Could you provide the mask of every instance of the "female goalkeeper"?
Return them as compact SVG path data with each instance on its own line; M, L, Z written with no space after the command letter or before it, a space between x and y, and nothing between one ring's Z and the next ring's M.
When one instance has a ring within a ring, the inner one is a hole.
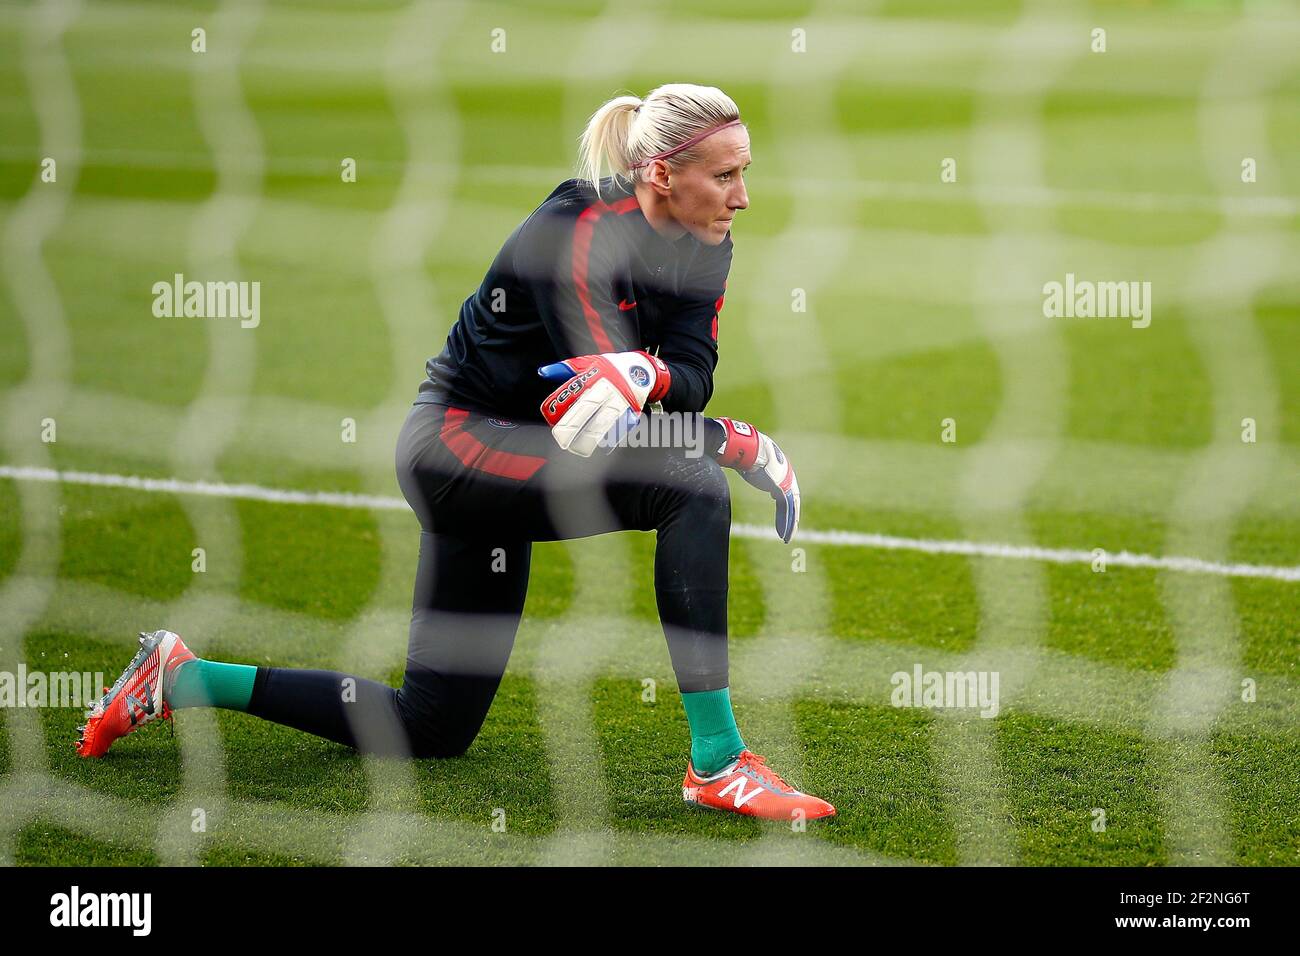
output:
M174 709L205 705L237 709L375 754L432 757L461 756L477 735L504 673L525 602L532 544L631 529L658 532L653 574L658 608L692 734L682 796L695 805L774 819L833 816L831 804L793 789L744 745L733 715L728 688L727 606L730 499L723 468L731 468L776 500L776 533L787 543L798 525L800 498L792 467L772 440L744 421L704 418L718 358L718 323L732 255L731 220L749 204L742 172L750 163L749 139L735 103L717 88L670 83L646 96L613 98L593 113L581 141L581 178L565 181L507 238L478 290L465 301L441 353L427 363L427 376L397 441L398 484L422 525L407 665L400 689L336 672L235 665L199 659L169 630L142 634L138 656L90 714L77 747L82 756L103 756L115 739Z

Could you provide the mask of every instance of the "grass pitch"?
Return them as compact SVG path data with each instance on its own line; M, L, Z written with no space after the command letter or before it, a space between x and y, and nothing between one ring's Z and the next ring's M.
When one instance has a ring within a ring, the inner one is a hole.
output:
M751 208L738 217L712 413L741 416L774 433L800 469L804 528L1300 566L1300 166L1300 16L1294 8L1208 3L950 3L749 3L709 20L692 4L11 4L0 9L1 457L3 464L395 496L390 450L424 367L505 237L569 172L586 115L611 94L679 80L719 85L737 99L752 135ZM1297 864L1300 850L1300 581L810 543L737 536L732 545L733 698L745 740L795 783L836 803L840 816L804 831L687 809L679 795L689 737L653 605L650 534L536 545L529 602L509 671L481 736L463 759L402 764L363 761L344 748L237 713L188 711L119 743L102 762L73 755L79 709L0 709L0 861L12 864L586 862L1012 863L1050 865ZM400 681L418 533L410 514L0 479L0 668L120 672L140 630L168 626L213 660L329 668ZM261 322L153 317L150 288L175 275L261 282ZM1042 286L1065 278L1152 282L1152 320L1044 318ZM892 707L891 674L923 670L999 672L1000 712ZM736 521L767 527L770 503L737 481ZM597 572L614 567L621 587L601 588Z

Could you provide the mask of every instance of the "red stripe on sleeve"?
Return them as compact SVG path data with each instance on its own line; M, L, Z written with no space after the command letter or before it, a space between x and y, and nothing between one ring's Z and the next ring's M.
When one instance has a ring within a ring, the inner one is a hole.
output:
M724 291L718 298L715 303L715 314L712 320L712 327L711 331L713 340L718 341L718 329L720 313L723 306L727 282L724 279Z
M586 322L598 352L603 353L616 351L605 328L599 312L592 305L588 281L591 244L596 224L602 215L609 212L621 215L638 207L636 196L630 196L610 206L602 201L595 202L580 214L575 225L572 262L573 280Z

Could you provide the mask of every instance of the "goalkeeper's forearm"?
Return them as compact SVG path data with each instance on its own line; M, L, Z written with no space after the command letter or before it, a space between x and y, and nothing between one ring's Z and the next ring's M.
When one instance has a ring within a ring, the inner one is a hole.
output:
M712 417L701 416L704 430L704 447L711 457L720 460L726 440L726 431L722 423Z

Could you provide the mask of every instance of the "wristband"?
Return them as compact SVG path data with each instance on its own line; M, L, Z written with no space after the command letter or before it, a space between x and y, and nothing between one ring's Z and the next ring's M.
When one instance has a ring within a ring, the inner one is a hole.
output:
M724 417L715 420L725 428L726 438L724 445L718 450L717 459L722 466L732 468L742 472L748 471L755 467L758 459L760 444L758 432L748 423Z
M645 402L646 405L662 400L668 391L671 384L671 373L666 363L657 357L643 350L637 350L637 354L644 356L656 370L657 375L655 384L648 395Z

